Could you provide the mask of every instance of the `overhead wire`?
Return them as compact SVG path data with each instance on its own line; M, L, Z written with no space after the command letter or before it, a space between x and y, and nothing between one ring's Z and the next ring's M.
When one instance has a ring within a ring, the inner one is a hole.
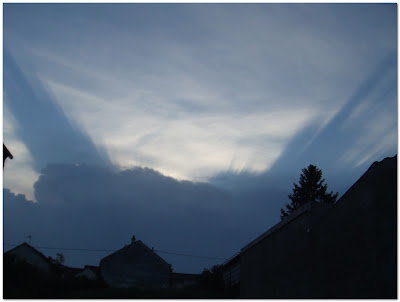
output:
M39 246L35 246L31 246L38 249L61 250L77 251L94 252L114 252L118 250L104 249L99 249L79 248L58 247ZM214 260L221 260L223 261L227 259L222 258L207 256L203 256L188 254L166 251L158 250L154 249L155 252L173 255L179 256L183 256L196 258L200 258ZM19 246L16 244L4 243L4 245L13 246Z

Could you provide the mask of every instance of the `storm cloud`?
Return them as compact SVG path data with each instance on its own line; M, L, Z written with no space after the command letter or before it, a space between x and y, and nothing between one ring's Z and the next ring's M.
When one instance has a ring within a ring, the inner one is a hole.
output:
M175 270L183 272L199 272L213 263L221 263L226 259L246 241L245 233L252 229L254 225L245 226L239 222L247 219L245 211L241 211L241 206L230 193L209 184L175 180L149 168L136 168L119 172L104 167L84 165L54 164L43 169L39 178L34 186L37 203L28 202L22 195L15 195L8 190L4 189L4 239L6 243L12 242L13 238L25 238L31 234L33 244L39 246L94 248L118 249L128 243L132 235L157 249L175 253L214 257L220 259L207 259L159 254L171 261ZM82 253L59 250L66 256L67 262L75 265L96 264L104 254ZM249 200L248 206L255 202Z

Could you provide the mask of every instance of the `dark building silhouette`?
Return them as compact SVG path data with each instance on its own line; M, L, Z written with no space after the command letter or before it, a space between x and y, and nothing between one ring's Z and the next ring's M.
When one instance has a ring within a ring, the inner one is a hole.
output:
M247 298L397 298L397 156L373 164L361 178L333 205L308 203L243 248L240 255L240 297Z
M101 279L101 275L99 266L85 265L84 268L75 274L74 278L80 279L93 280L97 280Z
M25 242L21 244L6 252L5 255L10 255L14 257L13 263L21 262L25 262L31 265L40 271L48 274L52 274L51 264L50 260L44 255L29 244Z
M199 279L200 275L198 274L178 273L172 273L171 276L171 287L173 288L180 289L184 288L197 286L199 283Z
M104 280L109 286L116 287L132 287L144 289L151 289L168 288L170 285L172 269L170 264L165 261L152 250L149 248L140 240L136 241L133 236L132 243L102 259L100 262L100 271Z
M224 287L226 291L230 291L232 293L232 297L238 298L239 297L240 287L240 265L241 255L242 254L238 253L230 259L223 264L222 274L223 274Z

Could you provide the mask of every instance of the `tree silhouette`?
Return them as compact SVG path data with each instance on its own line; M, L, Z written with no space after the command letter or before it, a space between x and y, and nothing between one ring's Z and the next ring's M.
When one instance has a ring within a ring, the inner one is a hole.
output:
M308 167L302 169L302 174L300 175L299 184L294 183L293 193L288 195L289 199L291 200L291 204L286 204L286 210L281 209L281 219L289 215L301 206L308 202L334 203L338 197L338 193L332 193L334 192L327 193L327 184L324 184L325 179L322 179L322 171L314 165L309 165Z
M61 253L57 253L56 255L56 259L55 262L60 265L63 265L65 261L64 255Z

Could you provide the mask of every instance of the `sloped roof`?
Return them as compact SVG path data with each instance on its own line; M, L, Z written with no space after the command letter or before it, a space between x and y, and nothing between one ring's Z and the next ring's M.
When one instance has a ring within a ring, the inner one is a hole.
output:
M46 262L50 264L51 264L50 260L43 254L27 243L25 242L13 248L5 253L6 254L13 254L19 250L23 247L26 247L30 249L41 258Z
M153 255L155 259L156 259L160 262L170 266L172 266L168 263L151 249L144 244L141 240L137 240L137 241L123 247L122 249L118 250L111 254L101 259L100 263L104 260L109 258L117 254L119 254L125 250L132 248L134 246L139 246L145 249Z
M222 264L225 268L226 267L239 261L240 260L241 252L239 252L237 253L229 259Z
M3 142L3 162L8 156L11 159L13 159L13 155L11 153L5 145Z
M247 250L263 240L272 234L289 224L304 214L318 208L323 209L329 209L333 207L333 204L314 202L308 202L302 206L297 209L289 215L273 226L261 235L252 241L241 249L241 254Z

